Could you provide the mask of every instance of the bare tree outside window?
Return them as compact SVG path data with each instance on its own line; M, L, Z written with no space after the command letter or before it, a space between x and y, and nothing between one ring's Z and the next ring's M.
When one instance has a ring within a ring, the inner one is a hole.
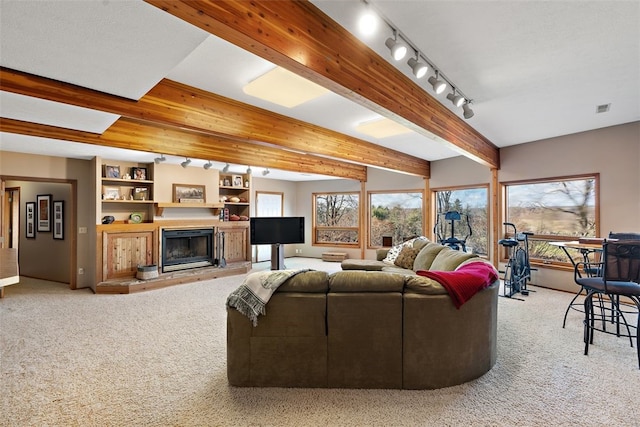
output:
M326 244L357 245L360 239L359 232L360 210L359 193L325 193L325 194L313 194L315 212L313 224L314 240L314 244Z
M598 175L590 176L521 183L505 184L507 221L515 224L519 231L532 231L534 235L530 242L530 252L531 258L551 262L567 263L566 254L559 248L546 244L550 241L565 240L576 240L581 237L596 237L600 226L597 222Z

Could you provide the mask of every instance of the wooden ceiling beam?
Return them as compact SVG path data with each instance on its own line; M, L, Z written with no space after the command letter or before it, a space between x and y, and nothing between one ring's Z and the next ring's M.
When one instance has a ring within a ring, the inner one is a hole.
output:
M212 0L191 1L183 0L144 0L149 3L212 34L228 41L277 65L281 66L383 115L395 119L404 125L428 137L436 135L447 141L451 148L472 159L493 168L499 168L499 151L497 147L462 119L445 107L413 81L351 34L308 1Z
M367 168L361 165L310 155L295 153L275 147L255 144L157 125L127 118L120 118L102 135L86 132L4 118L0 118L0 131L10 133L77 142L127 149L240 164L254 165L296 172L318 174L362 181L367 181Z
M166 79L158 84L138 101L119 97L65 83L0 67L0 89L6 91L72 105L108 112L146 122L201 132L219 137L257 144L266 144L301 153L314 154L324 157L426 177L430 177L430 165L428 161L317 126ZM255 158L252 163L258 165Z

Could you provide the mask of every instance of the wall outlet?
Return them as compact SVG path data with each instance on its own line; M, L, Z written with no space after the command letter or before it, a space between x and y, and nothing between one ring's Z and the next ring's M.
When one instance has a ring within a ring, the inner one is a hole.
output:
M84 273L84 268L80 267L79 269L78 267L78 273L79 275L83 275Z
M86 234L87 232L87 227L79 227L78 232L80 234Z

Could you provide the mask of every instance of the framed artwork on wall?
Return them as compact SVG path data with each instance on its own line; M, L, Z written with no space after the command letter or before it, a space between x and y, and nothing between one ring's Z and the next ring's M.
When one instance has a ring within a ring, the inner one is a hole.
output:
M206 187L203 185L181 184L173 184L173 203L204 203L206 200Z
M35 214L36 202L26 202L26 219L25 223L26 225L25 234L26 238L35 238L36 229L35 226Z
M51 232L51 200L52 196L49 194L47 195L37 195L36 209L37 221L37 232Z
M64 201L53 201L53 238L59 240L64 240Z

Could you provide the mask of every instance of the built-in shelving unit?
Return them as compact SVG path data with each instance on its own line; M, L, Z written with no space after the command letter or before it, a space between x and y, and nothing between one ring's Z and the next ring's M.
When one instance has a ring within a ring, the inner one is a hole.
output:
M128 222L132 213L139 214L145 222L151 222L153 218L154 190L153 169L154 164L116 161L104 159L96 159L96 171L99 176L97 192L100 199L98 214L98 220L106 216L113 216L117 222Z
M234 215L248 217L250 216L251 174L225 174L221 173L220 178L219 195L221 199L226 198L223 202L224 208L228 209L229 216Z

